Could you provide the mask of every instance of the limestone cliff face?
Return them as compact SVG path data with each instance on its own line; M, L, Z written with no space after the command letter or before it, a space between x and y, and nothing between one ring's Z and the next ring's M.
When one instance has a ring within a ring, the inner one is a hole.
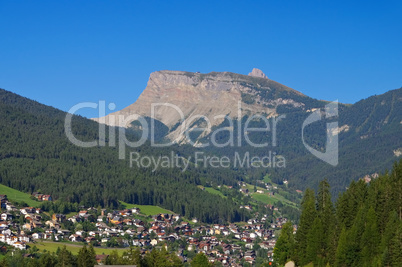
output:
M280 105L290 105L301 108L304 104L290 98L275 98L269 99L260 97L260 92L274 90L281 91L290 96L304 96L303 94L269 79L260 71L253 70L253 76L249 76L226 72L219 73L215 72L206 74L177 71L158 71L151 74L146 88L135 103L121 110L102 118L93 119L99 122L114 126L128 127L128 124L122 125L118 118L132 117L125 122L133 121L139 116L145 116L157 119L170 128L174 126L168 137L179 142L182 140L181 127L177 127L178 123L185 123L187 129L201 116L208 119L212 126L221 124L225 115L234 119L247 114L263 114L268 117L276 115L276 108ZM203 135L208 134L206 131Z

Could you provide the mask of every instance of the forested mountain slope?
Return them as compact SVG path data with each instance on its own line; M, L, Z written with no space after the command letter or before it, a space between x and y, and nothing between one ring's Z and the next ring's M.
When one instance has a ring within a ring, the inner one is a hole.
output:
M74 145L67 139L64 130L64 120L66 113L30 100L7 91L0 89L0 164L0 183L27 193L38 191L51 195L56 199L80 203L87 206L100 206L116 207L119 199L129 203L158 205L191 218L196 217L203 221L211 222L224 221L234 221L247 218L247 212L238 209L230 200L219 197L200 190L196 186L202 182L206 177L219 184L236 185L234 173L224 170L201 170L189 167L187 171L183 172L177 168L163 168L154 172L149 168L139 168L135 165L130 169L128 160L119 160L117 148L107 146L110 142L106 136L106 147L81 148ZM99 139L98 123L81 117L73 116L72 131L77 139L90 141ZM173 151L181 156L180 148L174 146L168 149L154 148L146 144L135 150L126 151L136 151L151 156L168 155ZM135 140L135 134L127 133L129 140Z
M327 178L331 186L331 192L335 195L344 191L351 181L376 173L380 173L391 168L393 163L401 157L402 153L402 88L389 91L384 94L367 98L352 105L338 104L338 116L327 119L324 115L322 120L313 123L303 128L303 123L312 114L300 108L289 106L286 109L283 105L278 111L280 116L285 116L277 123L276 134L276 146L271 145L273 140L272 124L270 119L271 130L267 132L256 132L248 133L247 137L255 143L260 144L267 142L268 147L258 148L247 143L244 135L240 136L242 146L232 146L218 147L210 146L205 149L220 155L232 155L236 152L243 154L248 153L262 157L272 153L283 156L286 160L286 167L254 168L243 170L247 172L249 176L255 179L260 179L267 173L277 183L281 183L285 179L289 181L289 188L304 190L309 187L317 189L320 180ZM338 164L333 166L312 155L303 144L303 137L306 144L319 151L326 153L327 123L338 122L338 160ZM233 133L234 141L238 139L238 131L239 127L244 130L249 116L244 116L239 124L235 121L232 133L223 130L214 136L221 143L227 142ZM248 127L265 128L266 124L261 120L253 119ZM224 121L221 125L214 128L215 132L218 128L230 127L228 121ZM211 134L201 139L201 142L210 142Z
M336 196L339 192L343 192L351 181L376 173L380 173L391 168L393 163L400 158L400 154L396 153L402 148L402 89L388 91L384 94L367 98L349 106L341 106L339 110L338 124L340 129L339 138L339 164L336 166L332 166L316 158L307 152L304 157L296 157L291 159L288 164L288 168L282 170L278 170L278 176L290 177L290 186L297 188L316 187L321 179L327 178L331 186L331 190ZM321 133L321 137L315 134L312 140L322 140L321 145L317 145L317 149L321 148L325 152L325 121L312 125L315 130L314 134Z
M243 160L244 155L263 157L274 153L286 159L286 168L242 168L232 167L252 180L262 179L267 173L277 184L288 179L290 188L303 190L308 187L317 188L321 179L328 178L333 193L338 194L353 180L389 169L402 153L402 132L402 89L391 90L384 94L367 98L352 105L338 104L338 115L327 119L325 115L321 119L303 128L305 120L319 109L325 114L325 106L331 102L314 99L284 85L267 78L264 74L257 77L227 72L196 73L180 71L158 71L151 74L146 88L136 102L124 109L108 115L103 118L107 124L115 125L117 121L112 119L119 115L141 115L158 121L156 139L174 141L180 144L193 143L195 147L207 145L203 150L211 154L230 157L233 161L237 152ZM303 141L317 151L326 153L327 123L338 122L339 152L339 164L333 166L313 156L304 146ZM268 118L269 124L267 131L248 131L245 127L266 128L267 124L261 117ZM256 144L268 143L266 147L259 148L247 141ZM134 119L133 128L138 131L139 122ZM152 114L152 106L158 102L158 106ZM181 111L182 115L169 105L173 105ZM212 140L217 141L218 145L213 145ZM275 118L281 118L274 124Z

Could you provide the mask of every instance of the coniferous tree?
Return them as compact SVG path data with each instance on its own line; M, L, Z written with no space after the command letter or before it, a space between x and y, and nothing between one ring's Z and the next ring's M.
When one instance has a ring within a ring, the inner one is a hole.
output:
M106 260L105 264L108 265L120 265L122 264L120 256L118 254L117 250L113 250L106 259Z
M311 189L306 189L301 205L302 207L302 212L300 217L300 221L297 232L295 236L295 240L296 242L295 247L297 258L295 258L297 265L305 265L309 262L306 257L307 247L308 242L307 238L310 231L313 223L317 215L316 208L316 203L314 191Z
M339 225L337 221L335 221L333 225L335 225L329 229L328 244L328 246L326 255L326 263L332 267L335 263L339 237L340 233L342 230Z
M47 252L48 253L44 253L40 256L39 261L40 266L47 267L54 267L56 264L56 258L51 254Z
M74 257L70 251L68 250L67 249L65 245L57 252L57 267L66 267L75 266L75 261Z
M296 234L296 248L292 257L298 265L302 266L311 262L316 266L402 266L402 215L401 211L402 187L402 159L390 173L379 176L367 184L363 181L352 182L347 191L340 195L336 204L336 210L334 210L329 192L329 183L325 180L321 182L316 199L316 209L311 208L311 196L315 194L310 191L306 191L302 204L302 211L299 228ZM283 247L283 242L278 239L277 246L274 251L278 252L277 259L281 256L279 248ZM312 225L307 218L314 218ZM283 257L280 263L284 263Z
M294 252L295 244L293 232L293 227L290 221L289 221L283 225L281 231L280 235L277 241L276 245L274 249L274 260L279 264L283 265L289 260L293 258Z
M193 259L191 262L191 267L206 267L210 266L207 256L203 253L198 253Z
M382 239L380 247L380 251L382 251L382 263L385 267L386 266L390 265L389 251L392 238L396 235L396 232L399 224L399 220L398 215L396 211L392 211L388 217L389 217L388 223L386 225L384 233L382 237Z
M328 255L330 244L331 231L335 228L335 216L333 204L331 199L330 188L328 181L326 179L320 182L317 197L317 210L320 220L322 228L321 239L319 239L319 248L318 252L320 257L325 260Z
M321 220L318 216L314 220L312 227L307 237L306 262L312 262L317 265L320 261L319 256L320 258L322 254L321 251L321 244L324 239L323 234L324 232Z
M340 267L346 267L348 266L347 261L347 248L348 250L347 241L347 232L345 228L346 227L343 227L339 238L338 245L337 249L336 254L335 266Z
M402 266L402 222L400 222L396 232L393 238L391 239L388 251L389 255L390 262L390 266Z
M360 242L362 234L363 234L365 221L364 220L364 210L363 208L359 209L359 210L353 225L349 232L348 233L348 241L347 258L347 262L349 266L351 266L360 262L360 250L361 252Z
M148 267L160 267L158 266L167 267L176 267L182 266L182 264L179 258L174 254L169 254L164 247L160 250L154 249L144 257L144 265Z
M373 207L370 207L366 216L365 223L365 229L361 241L361 262L367 266L373 265L376 256L378 252L378 247L380 243L380 238L377 225L376 219L376 214Z
M141 253L139 249L140 248L135 249L132 247L130 247L129 251L123 253L122 262L122 264L129 265L135 265L140 266L143 264L142 261Z
M97 264L96 263L95 257L96 255L93 247L91 244L87 249L87 246L85 244L79 251L77 259L77 263L79 267L92 267Z

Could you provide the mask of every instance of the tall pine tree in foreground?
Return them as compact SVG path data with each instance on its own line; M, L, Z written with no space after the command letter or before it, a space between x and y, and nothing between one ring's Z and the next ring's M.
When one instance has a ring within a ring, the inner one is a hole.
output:
M380 236L378 231L376 214L374 208L370 207L367 214L365 222L365 230L362 237L361 244L362 249L361 252L361 262L366 266L373 266L376 261L376 256L378 253L378 246L380 243Z
M293 260L299 265L306 265L309 261L307 258L307 245L308 243L307 238L312 227L315 218L317 213L316 211L315 192L311 189L307 189L305 193L301 203L302 211L299 225L298 230L295 237L296 244L295 245L295 256L298 257Z
M97 264L95 259L96 255L93 247L91 244L88 248L85 244L79 251L78 255L77 260L78 267L92 267Z
M293 258L294 252L294 248L295 244L294 240L293 229L292 223L289 221L283 225L282 228L281 232L274 249L274 258L275 262L281 265L283 265L289 260Z
M347 248L348 250L347 241L347 233L345 227L343 227L340 235L336 253L335 266L344 267L345 267L349 266L347 262Z

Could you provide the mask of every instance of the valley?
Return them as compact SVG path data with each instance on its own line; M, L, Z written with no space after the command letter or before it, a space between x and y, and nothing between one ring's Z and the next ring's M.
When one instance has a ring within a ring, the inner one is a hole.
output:
M304 232L305 200L313 189L317 190L317 206L324 179L326 184L325 195L343 193L358 180L376 183L381 172L390 167L401 155L397 152L401 143L400 126L402 106L402 89L392 90L383 95L370 97L352 105L337 104L337 128L330 132L339 139L339 165L332 166L309 153L306 145L318 151L325 151L326 126L331 120L320 121L304 129L304 121L325 107L328 102L316 100L267 78L227 73L211 73L207 74L163 71L151 74L148 86L138 101L128 108L94 121L72 114L70 129L66 130L66 113L1 89L0 94L1 138L0 159L0 194L2 198L2 241L6 250L23 249L34 255L54 255L56 261L60 251L69 251L71 260L85 253L92 253L102 263L118 263L130 259L138 264L150 256L148 252L163 254L172 261L188 263L205 256L207 261L230 266L272 264L292 260L303 264L329 262L334 263L336 259L317 252L318 257L299 258L296 243L300 244L299 225ZM186 112L179 118L166 108L153 114L145 112L151 103L174 100L174 106ZM111 125L112 116L127 116L133 120L124 119L127 125ZM97 142L90 147L83 147L73 142L69 133L82 142ZM219 116L220 111L225 115L208 127L208 119ZM198 99L193 109L188 106L189 99ZM153 130L146 132L144 125L154 126ZM235 110L225 109L226 104L233 108L236 101ZM336 248L332 247L329 254L335 255ZM339 235L331 237L338 244ZM282 236L288 233L296 239ZM227 103L214 109L222 101ZM140 112L137 117L129 113ZM198 111L203 113L195 120ZM343 199L333 198L336 203Z

